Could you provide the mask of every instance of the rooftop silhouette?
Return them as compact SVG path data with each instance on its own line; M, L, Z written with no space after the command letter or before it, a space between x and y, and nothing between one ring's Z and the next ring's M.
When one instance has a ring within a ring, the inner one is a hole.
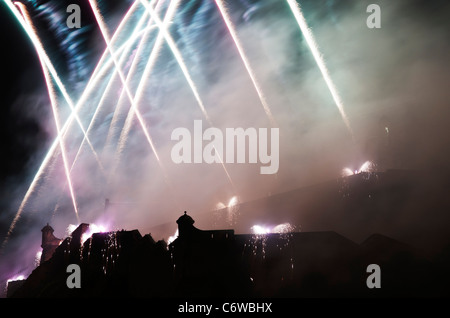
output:
M8 293L8 297L93 297L97 296L152 297L315 297L361 297L446 295L447 275L442 276L443 270L439 263L433 262L408 245L380 234L375 234L366 239L362 244L358 244L335 232L305 232L273 233L261 235L251 234L235 234L233 229L217 230L202 230L195 227L193 218L185 212L178 219L179 236L168 245L164 240L155 241L150 234L142 236L138 230L95 233L82 244L81 237L88 229L89 224L82 224L57 246L49 259L43 261L20 286L16 286L15 292ZM383 284L381 289L369 289L366 284L368 264L378 264L382 269ZM66 284L67 274L66 269L69 264L78 264L81 269L81 288L68 288ZM42 231L53 233L48 224Z

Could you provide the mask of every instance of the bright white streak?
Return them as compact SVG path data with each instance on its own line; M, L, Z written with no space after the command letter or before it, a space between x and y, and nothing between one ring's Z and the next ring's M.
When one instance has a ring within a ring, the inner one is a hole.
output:
M64 168L67 180L67 186L68 186L72 201L77 220L79 223L79 216L77 204L69 169L66 151L63 138L62 137L59 141ZM50 98L50 103L52 107L56 126L58 135L61 131L58 115L58 111L56 105L56 99L53 86L51 83L50 75L47 69L43 63L42 65L44 72L45 80L46 80Z
M313 56L319 68L326 83L334 101L347 128L353 137L353 132L349 121L344 109L343 104L335 87L332 81L321 54L315 41L312 33L307 24L300 7L296 1L297 0L287 0L293 14L305 38Z
M270 229L263 226L257 225L255 225L251 227L251 231L252 230L254 234L259 235L263 235L271 233Z
M121 57L119 61L116 60L116 53L112 51L112 41L121 29L122 23L119 26L112 39L107 36L107 31L102 18L98 12L95 16L99 24L102 33L107 44L105 52L108 51L110 55L111 59L114 63L115 67L114 72L108 83L97 107L90 122L85 136L80 146L76 155L73 163L71 169L72 170L81 152L84 143L93 125L103 103L103 101L107 94L113 83L113 79L118 73L123 83L123 75L121 71L121 67L122 63L130 49L133 42L131 39L134 39L136 34L139 30L142 23L145 22L145 15L141 18L136 27L132 33L130 37L124 44L124 52ZM95 4L93 8L94 13L99 10ZM105 171L102 168L102 172L106 175ZM125 82L125 87L128 88L127 84ZM93 4L90 2L92 7Z
M135 53L135 57L133 60L124 83L124 86L127 87L135 74L136 69L138 65L138 61L144 46L144 44L152 28L157 26L152 25L153 21L153 17L148 21L148 25L145 29L143 34L137 47L137 51ZM108 133L105 148L108 145L117 119L116 116L117 110L116 108ZM133 103L135 97L131 97L131 93L126 92L131 104ZM118 106L124 95L124 91L123 89L119 97ZM130 110L127 119L131 120L132 116L131 108ZM151 0L150 7L154 4L155 0ZM139 110L137 110L140 117L141 117ZM162 3L158 2L157 6ZM144 125L142 129L146 129ZM142 16L146 16L147 13ZM141 21L145 21L142 18ZM131 123L128 120L127 123Z
M49 71L42 56L41 52L38 51L38 57L40 61L47 87L56 127L58 136L61 134L61 130L58 113L56 93L55 93ZM60 138L59 144L61 149L61 153L68 186L74 209L77 220L79 222L79 217L77 204L69 169L68 164L67 155L64 140ZM37 39L37 33L25 5L16 3L19 7L26 22ZM41 47L42 47L42 43L38 40Z
M19 2L14 2L19 8L24 16L19 13L14 5L8 0L4 1L21 25L26 32L30 39L33 43L38 53L40 60L47 61L48 57L44 50L42 53L42 47L39 40L36 35L28 24L25 20L26 10L25 6ZM34 190L34 186L44 169L44 165L42 163L40 167L24 197L24 198L12 222L5 238L0 249L3 250L11 235L16 223L20 217L23 210L27 202L29 197ZM61 136L59 132L51 148L53 153L59 144L60 146L60 140ZM43 162L46 166L49 161L51 157L48 153ZM65 151L61 150L62 154Z
M105 149L107 148L113 136L114 131L118 120L119 114L119 110L123 96L124 96L124 90L122 90L117 103L109 128L104 148ZM145 28L143 33L144 33L137 47L137 52L135 53L135 57L132 62L132 64L128 72L126 80L126 85L128 85L134 73L137 63L138 57L141 51L144 39L152 28L157 27L153 25ZM126 51L122 56L126 57ZM106 95L106 90L105 93Z
M60 139L64 137L74 118L75 114L76 113L72 112L71 113L63 126L61 130L61 134L58 134L53 142L32 181L18 209L0 249L0 253L8 242L9 238L29 199L34 190L37 183L53 156L53 155L59 144ZM106 55L106 50L97 65L82 95L75 108L77 112L87 98L89 93L101 77L100 75L106 70L106 67L100 68ZM33 41L31 37L32 35L29 31L27 25L20 14L10 0L5 0L6 4L15 17ZM125 16L120 23L115 35L113 37L112 41L114 41L115 37L127 21L136 7L137 2L134 2ZM102 164L98 161L98 162L102 168ZM101 74L97 74L98 71Z
M155 21L155 22L167 43L179 66L185 78L189 85L198 105L202 112L205 118L212 127L214 126L207 112L203 102L199 95L198 90L193 80L183 59L181 54L167 29L152 8L147 4L145 0L140 0ZM218 151L215 148L215 153L219 160L226 175L228 180L233 188L235 188L234 184L228 171L226 168L222 159L219 155ZM176 0L177 2L180 0Z
M137 8L138 3L135 0L119 24L111 40L111 43L114 44L116 40L118 35L120 34L122 29L128 21L129 19ZM92 80L93 79L97 78L97 73L101 70L100 67L104 62L104 60L109 54L108 49L105 49L91 77L92 81L89 81L85 89L85 91L90 91L92 88L97 82L97 80ZM112 58L110 58L109 60L110 64L112 62ZM115 52L118 53L119 50Z
M154 47L151 53L145 68L134 97L130 96L131 105L129 114L119 140L119 153L121 152L125 144L125 141L128 135L131 128L131 122L133 113L138 120L143 129L144 134L160 166L161 166L161 162L157 151L152 139L149 134L146 128L145 123L142 117L138 108L138 103L140 102L141 96L143 92L146 85L145 84L153 67L162 45L162 35L160 30L157 37ZM178 1L174 2L171 2L167 10L163 27L166 28L174 13L176 8L178 5ZM148 3L145 4L150 7ZM175 3L177 5L172 5ZM125 78L124 81L125 84Z
M263 107L266 114L271 123L272 126L276 126L275 121L265 97L263 92L256 78L240 42L236 32L222 0L215 0L215 2L218 7L224 21L233 40L241 58L246 69L249 75Z
M229 209L230 207L234 207L237 203L238 205L238 198L235 196L233 196L230 200L228 204Z
M162 45L162 41L163 39L161 30L164 30L170 22L180 2L178 1L171 1L165 15L162 25L158 34L153 48L148 59L134 96L131 100L131 106L119 139L119 145L117 149L118 153L116 157L116 164L117 166L120 160L120 155L123 151L132 123L133 116L135 114L143 129L144 133L162 171L167 185L172 188L172 185L164 168L152 140L145 126L144 120L142 118L138 109L138 105L142 96L146 82L149 77L157 58ZM148 11L150 9L153 14L152 17L154 20L156 15L148 3L145 3ZM115 166L111 171L111 175L116 170ZM175 200L174 204L178 204Z
M210 122L209 116L201 99L195 84L192 79L180 52L177 47L171 36L167 30L167 28L159 18L152 8L148 4L145 0L139 0L145 7L155 21L155 22L167 43L179 66L189 85L200 108L202 112L206 119ZM178 6L179 0L175 0Z
M79 126L84 136L86 136L86 132L80 119L75 108L70 96L67 92L64 85L50 60L43 46L38 37L20 15L17 18L27 33L33 44L38 54L43 60L45 64L52 76L58 88L61 92L63 96L70 108L73 115ZM18 6L22 13L26 12L26 8L23 4L19 2L13 3ZM89 139L87 137L87 141L90 147L98 162L99 162L98 157ZM18 14L13 5L11 8L16 16ZM7 4L11 2L8 0Z

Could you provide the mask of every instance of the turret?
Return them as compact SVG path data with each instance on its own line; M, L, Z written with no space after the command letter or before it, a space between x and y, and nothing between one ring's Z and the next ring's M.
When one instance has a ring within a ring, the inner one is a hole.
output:
M180 237L182 237L188 235L193 232L195 228L193 225L195 222L191 216L187 215L186 211L184 211L184 215L183 215L177 219L176 223L178 224L178 232Z
M55 237L53 234L54 231L52 227L47 223L47 225L43 227L41 231L42 233L42 241L41 246L43 249L41 257L40 263L44 262L51 258L55 250L60 243L61 239Z

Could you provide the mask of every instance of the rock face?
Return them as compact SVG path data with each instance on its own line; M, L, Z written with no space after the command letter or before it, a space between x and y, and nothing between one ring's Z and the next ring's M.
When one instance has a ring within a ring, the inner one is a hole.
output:
M42 262L11 297L181 297L185 296L200 297L356 297L445 295L446 276L439 264L426 259L407 245L382 235L374 234L361 244L357 244L334 232L287 233L256 235L236 235L233 230L202 231L194 226L195 221L186 213L177 220L180 235L168 247L164 241L155 242L150 235L141 235L138 230L95 233L82 244L81 237L89 225L82 224L56 248L51 258ZM378 264L381 269L381 289L369 289L366 284L368 274L366 270L369 264ZM66 283L69 274L66 270L69 264L78 264L81 271L81 288L69 288Z

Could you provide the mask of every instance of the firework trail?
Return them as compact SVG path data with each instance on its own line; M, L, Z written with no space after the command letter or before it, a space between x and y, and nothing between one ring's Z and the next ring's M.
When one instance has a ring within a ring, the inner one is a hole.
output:
M145 0L139 0L143 4L154 20L160 31L176 60L181 69L184 76L188 83L200 108L207 121L210 122L209 116L201 99L195 84L191 77L189 72L183 59L181 54L176 45L173 39L162 22L151 7L146 2ZM175 0L178 6L179 0Z
M140 0L155 21L155 22L158 27L176 60L191 90L203 115L211 127L214 126L207 112L203 102L196 86L190 75L189 71L185 63L181 53L178 49L173 39L162 22L154 11L144 0ZM215 148L215 153L220 162L230 184L235 190L235 187L231 177L224 163L217 150Z
M117 60L112 49L111 41L104 21L95 2L91 0L89 2L97 22L100 30L105 41L107 47L107 51L108 51L113 61L115 68L115 74L119 74L120 79L130 101L133 105L134 100L132 95L130 91L124 75L121 69L120 63ZM141 115L139 111L136 108L136 115L141 125L145 135L153 150L154 150L153 143L149 134L146 128ZM94 117L97 112L99 108L99 106L94 114ZM157 158L159 162L159 159L156 153Z
M141 24L145 22L145 15L143 15L129 38L114 52L109 48L113 46L126 23L135 11L137 6L135 1L123 18L109 42L109 46L105 50L92 76L94 80L89 82L86 88L85 92L90 92L90 90L94 88L98 81L97 78L100 78L116 59L117 56L121 54L119 64L121 65L126 58L130 50L135 39L141 34L136 32L140 30ZM118 73L118 69L117 66L114 70L113 74L110 78L103 94L98 104L90 121L87 131L86 136L88 136L94 124L102 106L105 98L113 85L114 79ZM71 170L72 170L80 154L86 138L84 138L75 157ZM106 178L106 173L101 166L102 173ZM104 61L107 55L109 55L109 61ZM111 135L108 132L107 143ZM113 121L114 123L116 111L114 113Z
M122 130L119 140L118 154L122 153L131 127L133 115L135 115L143 129L146 138L159 164L161 165L161 161L154 145L153 141L146 128L146 126L138 108L138 103L139 103L145 87L146 81L149 77L157 58L162 45L162 34L160 30L152 51L149 57L135 94L134 98L128 90L128 92L131 105L124 127ZM178 1L171 3L166 13L164 25L165 29L175 12L176 6L178 5ZM123 79L123 83L126 83L126 79Z
M138 102L140 97L139 93L139 87L144 87L142 84L142 78L135 96L133 96L129 88L128 83L129 75L126 79L122 71L119 63L115 57L111 46L107 28L102 16L94 0L90 0L89 2L107 46L107 49L114 61L115 69L118 74L131 105L129 114L130 122L133 114L135 115L139 122L146 138L164 175L167 184L172 188L172 186L164 167L159 157L158 153L142 116L138 108ZM168 10L166 16L167 21L170 21L179 2L172 2ZM149 59L152 61L147 64L153 66L158 54L159 48L155 51L155 47ZM120 152L115 162L119 161ZM150 5L150 6L157 1L153 0ZM141 42L139 46L140 48L143 43ZM145 81L148 77L144 77ZM111 170L115 172L115 169ZM161 47L160 43L159 47Z
M52 107L55 123L57 129L57 133L61 135L61 129L59 121L58 111L57 106L57 98L54 89L49 71L46 65L42 54L42 50L38 50L38 55L43 71L49 95L51 107ZM63 138L62 137L59 141L64 168L71 197L74 209L76 216L78 222L79 218L77 204L69 169L68 167L67 154ZM38 39L36 30L33 25L30 17L26 8L23 4L17 3L15 4L19 7L24 18L37 40ZM40 47L43 48L42 43L38 41Z
M343 104L340 98L336 88L332 81L321 54L315 41L312 33L307 24L300 7L296 1L297 0L287 0L287 1L294 16L306 41L326 83L334 101L345 124L353 138L353 132L348 118L345 112Z
M105 50L94 72L93 77L95 79L102 76L107 68L111 65L117 55L121 54L119 63L122 64L126 58L131 48L131 45L140 33L136 34L145 20L145 14L137 25L131 37L120 46L113 54L108 61L104 62L103 66L100 70L100 68L107 54L108 49ZM113 74L110 78L98 105L95 110L88 127L86 134L88 136L93 126L105 98L112 87L114 82L114 78L117 74L117 68L114 68ZM117 38L117 35L120 34L121 30L126 23L131 13L135 10L136 6L134 4L126 14L120 23L116 31L110 41L110 45L113 45ZM77 152L74 160L70 169L70 173L71 173L81 153L84 144L86 140L86 137L84 137ZM102 174L106 179L107 175L102 165L100 166ZM57 203L53 212L52 216L53 218L59 207L59 203ZM88 85L85 92L89 92L90 89L96 87L93 85ZM89 83L96 82L96 80ZM57 202L59 202L59 198Z
M148 22L147 27L143 30L139 31L140 24L144 22L147 16L147 12L145 12L140 19L138 25L133 32L130 37L131 39L135 37L143 32L141 39L137 46L137 50L133 59L126 78L125 79L121 78L122 83L127 88L131 80L135 74L136 68L138 64L138 57L141 55L144 45L148 38L147 38L153 28L156 27L153 23L153 17ZM125 90L122 90L120 95L118 101L110 126L105 144L105 148L107 148L113 133L114 128L118 119L119 108L124 95ZM128 89L126 92L126 94L132 105L134 101L134 97L132 97ZM129 116L131 121L132 112L130 108ZM138 109L137 111L139 116L142 117ZM153 0L150 5L153 5L155 1ZM162 3L159 0L157 6ZM128 43L131 47L132 42ZM142 128L146 130L145 126Z
M47 75L49 71L54 78L55 81L63 94L66 95L65 90L58 76L32 27L25 19L31 21L23 4L19 2L15 2L14 6L11 1L7 0L5 2L8 7L24 29L37 50L40 61L43 66L45 65L44 72L47 84L51 82ZM16 224L22 213L25 206L44 170L58 145L62 145L62 139L64 133L68 127L66 124L63 129L58 131L57 137L51 147L27 191L21 204L11 224L7 234L2 244L1 249L2 251L14 229ZM75 211L78 217L75 199L72 188L71 193L73 199ZM64 160L66 173L67 174L67 160ZM73 110L69 118L72 119L75 115ZM54 89L49 87L50 97L54 93L50 93ZM20 13L16 10L15 4L19 7ZM68 181L71 184L69 175L67 175ZM65 153L63 147L60 152ZM58 119L55 124L59 125Z
M44 173L60 144L60 142L65 136L77 113L89 95L88 94L95 86L101 77L102 74L106 71L106 67L100 68L106 56L106 52L105 52L94 70L93 74L77 104L74 111L71 112L68 118L53 142L37 171L27 190L15 216L12 222L0 249L0 253L4 249L14 229L17 222L20 218L23 211L35 189L38 182L42 177ZM10 0L5 0L5 3L23 28L38 51L42 48L39 44L39 40L35 34L30 29L28 25L24 20L21 14L16 8ZM59 88L62 92L66 92L63 85L59 78L48 57L44 51L39 55L44 59L45 63L53 77ZM138 5L134 3L122 21L118 28L118 32L124 24L129 18L132 12ZM94 151L98 165L103 169L99 160ZM20 7L24 5L19 2L15 2ZM93 148L89 141L92 150Z
M124 59L127 58L127 54L132 47L134 40L137 36L141 36L141 39L137 47L137 50L133 59L125 81L125 85L129 85L130 81L135 73L135 69L138 64L138 58L137 58L140 54L146 39L152 29L156 27L155 25L151 25L151 21L149 21L148 26L137 34L134 32L132 37L129 39L133 39L133 41L128 40L127 43L128 48L126 52L122 56ZM120 95L116 106L114 110L113 116L109 127L105 143L104 150L108 148L114 133L119 117L120 110L124 96L124 90L122 90ZM109 88L109 84L102 97L102 99L107 95L107 91ZM141 18L140 22L145 22L145 15ZM117 71L115 71L113 76L117 74Z
M214 0L220 12L225 23L238 51L241 58L254 86L266 114L272 126L276 126L276 123L264 94L260 86L252 69L237 35L236 31L232 23L226 8L222 0Z
M135 114L143 130L145 136L164 176L166 184L173 190L173 186L164 167L151 137L147 129L143 118L138 108L138 105L141 99L146 82L149 77L157 58L162 45L162 41L163 39L161 30L160 30L151 53L148 59L134 96L133 97L127 86L127 81L122 72L121 80L131 103L131 106L126 119L125 124L120 135L119 141L115 157L115 165L111 171L109 179L111 178L119 163L121 155L125 146L126 141L130 131L133 117ZM165 29L171 20L180 1L171 1L166 13L163 24L161 28ZM142 47L142 40L139 47ZM112 51L110 55L114 55ZM119 67L116 64L116 69ZM121 70L118 70L120 75ZM147 2L146 5L150 5Z
M73 115L79 126L83 134L86 135L86 132L75 108L73 102L60 78L43 47L37 35L24 19L20 15L11 3L11 2L7 0L6 2L10 8L25 30L27 34L33 43L39 55L43 60L45 64L52 76L58 88L69 106L71 110L71 115ZM22 13L27 19L31 20L26 12L26 7L22 3L18 2L13 3L18 6ZM87 137L87 141L90 147L98 162L99 160L97 155L89 139Z

